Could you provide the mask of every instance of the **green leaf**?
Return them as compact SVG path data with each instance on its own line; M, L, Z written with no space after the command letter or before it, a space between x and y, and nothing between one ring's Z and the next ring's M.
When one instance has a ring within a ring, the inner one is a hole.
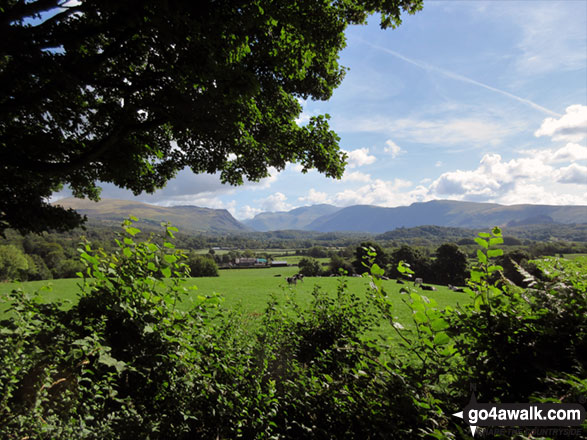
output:
M171 269L168 267L164 267L166 268L162 268L161 271L162 275L166 278L169 278L171 275Z
M413 316L415 321L420 324L421 323L427 322L427 317L424 312L420 311L416 311Z
M489 244L490 246L494 246L498 244L502 244L504 242L503 238L499 237L495 237L497 238L492 238L489 240Z
M490 273L492 273L496 271L503 271L504 269L502 266L498 265L492 265L488 267L487 270Z
M126 230L125 231L132 236L134 236L141 231L140 230L140 229L133 227L128 227L124 229Z
M477 235L480 237L486 238L490 238L491 236L491 234L485 232L481 232Z
M487 255L489 258L493 258L504 255L503 254L503 250L501 249L491 249L487 251Z
M376 264L373 264L370 271L373 276L379 277L383 276L385 272L380 266L375 263Z
M442 318L437 318L431 322L431 328L435 331L440 331L444 330L449 327L449 325L447 321Z
M126 247L124 249L123 247L123 252L124 256L128 257L129 258L131 257L133 253L132 253L131 249L130 249Z
M436 345L444 345L450 342L450 338L447 333L444 332L440 332L435 335L433 342Z
M475 283L479 283L481 280L481 272L474 270L472 271L471 272L470 277L471 281Z
M163 256L164 259L167 263L172 264L176 262L177 261L177 257L174 255L168 254Z
M484 264L485 263L487 263L487 257L481 250L477 250L477 253L478 261Z
M108 354L103 352L101 352L99 356L98 362L99 362L107 366L113 367L117 368L116 369L119 373L123 371L126 367L126 365L123 361L119 361L114 358Z
M492 231L493 235L497 236L501 236L502 232L500 228L498 227L494 227Z
M487 241L481 238L477 237L476 239L475 237L475 242L478 244L482 247L486 249L490 246L489 245Z

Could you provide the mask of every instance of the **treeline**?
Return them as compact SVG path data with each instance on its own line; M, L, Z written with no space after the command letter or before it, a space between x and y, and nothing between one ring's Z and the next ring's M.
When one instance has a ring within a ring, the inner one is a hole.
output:
M68 278L74 278L84 267L80 259L80 244L85 238L93 242L96 247L111 252L115 247L116 231L111 228L104 227L74 232L35 234L20 235L10 230L0 243L0 281L29 281ZM191 276L218 276L218 267L212 255L200 255L188 249L197 249L204 244L193 237L183 235L179 241L183 244L183 248L188 250L186 262L191 271ZM154 242L161 242L163 237L153 235ZM140 234L143 238L150 234Z
M403 274L397 271L401 261L410 267L417 277L427 283L462 286L469 274L467 256L456 244L450 243L444 244L438 247L431 256L409 246L405 245L391 251L386 251L378 244L374 242L364 242L355 248L353 254L349 256L348 249L332 254L327 267L323 268L316 258L321 255L316 248L310 250L310 257L301 259L298 265L302 274L308 276L351 275L360 275L369 271L369 267L374 263L384 270L383 276L391 278L403 278Z
M475 257L476 245L472 238L476 231L466 229L431 226L402 228L375 236L369 234L325 233L302 231L281 231L223 235L211 234L177 234L177 246L189 252L193 276L212 276L217 273L217 266L227 264L239 257L253 257L272 258L269 254L261 250L288 249L296 254L314 258L331 258L329 269L320 268L320 274L336 274L342 269L350 274L362 272L362 263L356 259L356 249L364 243L376 244L386 256L389 276L395 276L393 253L405 254L420 277L430 282L438 281L436 260L439 246L453 242L468 258ZM77 250L81 239L85 237L106 251L112 251L117 228L93 225L84 230L76 230L64 233L29 234L24 236L13 231L6 231L5 237L0 240L0 281L14 280L27 281L74 277L82 268ZM587 253L587 225L531 225L522 227L506 228L504 236L504 249L519 261L563 254ZM210 252L203 261L193 250L223 248L223 253ZM147 238L150 233L140 233L140 238ZM466 272L459 275L460 280Z
M385 248L378 242L369 241L337 250L316 246L309 249L295 251L299 255L305 255L298 264L301 273L306 276L359 275L365 273L369 262L375 262L384 272L383 276L396 279L406 278L397 270L400 262L407 264L414 273L414 277L421 278L424 283L462 286L470 274L471 262L476 260L478 246L473 239L473 245L467 243L461 246L454 243L445 243L436 248L424 247L413 247L405 244L395 248ZM560 243L534 243L529 246L511 244L504 247L504 254L496 258L496 264L502 267L506 278L521 286L526 286L524 276L520 274L519 267L528 273L537 275L538 271L532 261L540 257L561 255L576 249L568 244ZM318 259L330 258L328 264L321 263ZM370 258L369 253L375 254Z

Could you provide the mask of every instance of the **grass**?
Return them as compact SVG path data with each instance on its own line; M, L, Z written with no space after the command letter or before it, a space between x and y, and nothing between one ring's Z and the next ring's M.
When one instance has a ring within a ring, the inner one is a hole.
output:
M253 318L262 314L272 294L280 302L284 302L287 297L293 297L301 307L310 304L315 285L334 295L342 278L336 277L306 277L303 282L299 282L295 285L288 285L286 278L297 272L297 267L283 267L281 268L251 269L229 269L220 271L220 277L191 278L187 282L187 286L196 285L198 290L193 291L193 295L205 295L220 294L224 299L223 306L230 310L238 309ZM38 281L23 283L8 283L0 284L0 297L15 288L19 287L30 293L47 286L42 292L42 296L47 302L58 301L64 302L64 307L68 308L77 301L79 279L62 279L48 281ZM382 282L394 305L395 318L407 328L412 328L411 311L402 301L403 295L399 293L401 286L392 280ZM470 301L469 296L463 293L454 292L443 286L437 286L437 291L421 292L429 298L436 300L440 309L460 303L464 304ZM364 298L369 290L369 280L358 277L347 277L348 291L356 294ZM395 336L387 324L383 323L375 333ZM187 309L190 304L187 300L179 306ZM7 306L0 303L0 314Z

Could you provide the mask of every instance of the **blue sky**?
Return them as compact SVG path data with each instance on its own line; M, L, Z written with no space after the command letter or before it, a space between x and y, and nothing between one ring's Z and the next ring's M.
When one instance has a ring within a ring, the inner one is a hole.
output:
M107 185L103 186L102 197L133 199L167 206L185 204L227 209L239 219L249 218L262 211L279 211L319 203L329 203L339 206L370 204L390 207L437 199L448 199L504 203L587 204L587 4L584 0L546 1L425 1L423 10L414 16L406 16L399 29L382 31L375 16L367 26L353 26L347 30L347 47L341 54L341 64L350 69L343 83L328 102L304 102L299 124L303 124L309 116L327 113L331 115L331 126L341 137L341 147L349 154L349 164L342 180L331 180L313 171L304 175L296 164L260 182L237 187L222 185L215 175L195 175L186 169L157 194L135 197L129 192Z

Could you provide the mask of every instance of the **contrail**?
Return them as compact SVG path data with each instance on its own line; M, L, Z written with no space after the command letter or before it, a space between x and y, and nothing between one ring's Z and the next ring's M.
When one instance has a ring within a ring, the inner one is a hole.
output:
M562 115L537 104L529 100L496 88L459 74L434 66L427 63L409 58L399 53L381 46L377 46L359 38L360 41L369 46L382 51L425 70L436 72L449 78L475 85L500 94L515 100L552 116L561 117Z

